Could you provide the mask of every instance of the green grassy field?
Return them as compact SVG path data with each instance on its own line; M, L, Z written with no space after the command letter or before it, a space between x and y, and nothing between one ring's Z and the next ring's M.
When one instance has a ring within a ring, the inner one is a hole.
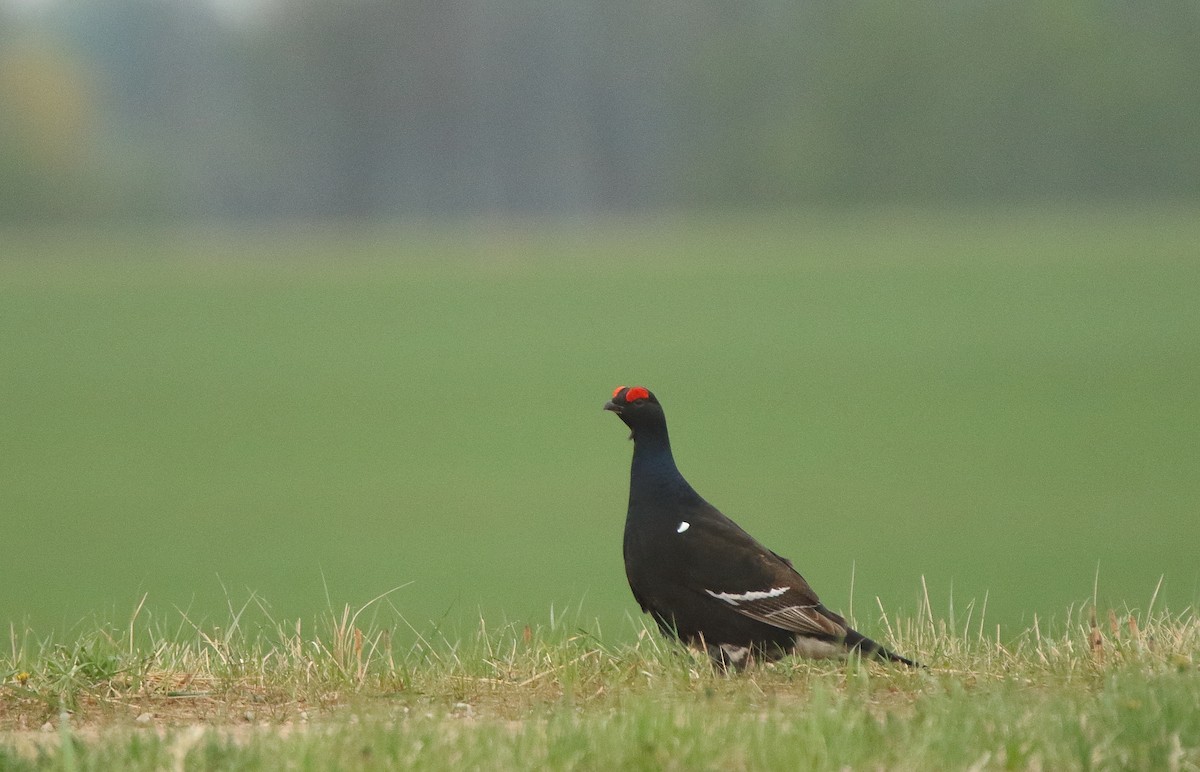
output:
M852 612L867 632L880 632L876 598L897 615L916 613L925 576L935 610L960 615L969 602L1014 633L1089 597L1098 571L1101 605L1141 608L1164 576L1159 603L1178 610L1198 600L1200 529L1200 221L1191 210L951 212L889 211L613 220L599 223L479 222L357 230L337 227L46 232L9 229L0 235L0 621L70 641L102 620L125 620L146 594L143 620L216 622L256 593L276 620L310 619L330 605L357 604L402 584L387 602L418 630L470 631L477 621L538 625L566 612L611 645L631 641L637 628L619 556L630 448L622 425L599 408L618 382L651 386L667 408L680 467L703 494L801 569L831 607Z
M540 769L813 769L1118 769L1189 770L1200 766L1200 627L1194 614L1094 614L1091 606L1052 627L1033 627L1008 643L998 642L972 620L955 629L925 609L915 618L890 617L887 643L931 663L930 669L887 667L872 663L786 660L727 676L648 630L634 642L612 646L562 620L552 627L485 626L455 641L423 639L398 647L387 628L362 624L364 613L331 611L317 626L268 628L254 609L224 619L219 627L165 637L135 614L125 627L93 627L69 645L49 645L20 633L0 659L0 768L7 770Z

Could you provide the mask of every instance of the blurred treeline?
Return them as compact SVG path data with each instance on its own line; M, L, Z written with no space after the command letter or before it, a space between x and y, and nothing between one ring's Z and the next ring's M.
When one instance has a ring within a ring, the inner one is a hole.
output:
M60 3L0 2L0 218L368 216L495 211L586 212L648 207L747 206L839 201L1188 198L1200 195L1200 4L1193 0L907 0L759 0L751 2L588 0L277 0L235 17L199 0L80 0Z

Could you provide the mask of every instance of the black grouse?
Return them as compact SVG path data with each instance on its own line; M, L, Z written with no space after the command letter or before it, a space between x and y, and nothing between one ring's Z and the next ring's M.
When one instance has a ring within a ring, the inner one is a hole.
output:
M650 613L664 634L704 649L715 662L726 667L743 668L753 659L772 660L793 653L814 658L840 656L852 653L916 667L915 663L851 629L844 618L824 607L816 594L788 560L769 550L704 499L686 482L673 459L664 411L655 396L644 387L618 387L604 409L615 412L630 429L634 444L628 510L624 534L624 559L630 588L644 612Z

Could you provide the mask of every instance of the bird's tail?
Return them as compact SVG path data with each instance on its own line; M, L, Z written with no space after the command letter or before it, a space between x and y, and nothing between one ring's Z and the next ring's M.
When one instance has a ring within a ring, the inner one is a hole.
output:
M902 664L914 668L924 668L924 665L894 652L873 640L851 629L846 634L845 642L852 653L856 652L865 657Z

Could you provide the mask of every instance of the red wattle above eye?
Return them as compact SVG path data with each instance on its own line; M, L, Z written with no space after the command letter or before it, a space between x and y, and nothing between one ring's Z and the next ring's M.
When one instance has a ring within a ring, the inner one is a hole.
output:
M625 401L629 403L639 399L648 399L650 395L647 389L643 387L633 387L628 390L625 397Z
M622 390L628 388L625 386L619 386L613 391L612 398L616 398Z

